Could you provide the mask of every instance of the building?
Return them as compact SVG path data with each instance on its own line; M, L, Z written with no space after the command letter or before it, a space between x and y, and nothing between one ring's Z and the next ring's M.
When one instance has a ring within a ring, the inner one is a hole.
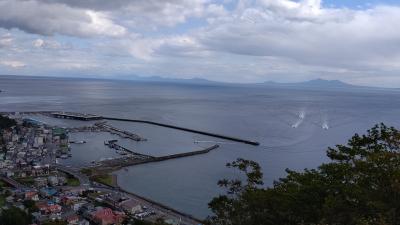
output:
M28 200L39 201L39 196L37 192L35 191L29 191L25 192L25 200Z
M91 213L92 221L100 225L106 225L117 224L121 224L123 221L126 215L120 212L115 212L111 209L110 208L96 207L96 209L95 211Z
M120 205L124 210L126 212L132 214L140 213L144 211L143 208L143 207L137 200L133 199L128 199L128 200L121 202Z

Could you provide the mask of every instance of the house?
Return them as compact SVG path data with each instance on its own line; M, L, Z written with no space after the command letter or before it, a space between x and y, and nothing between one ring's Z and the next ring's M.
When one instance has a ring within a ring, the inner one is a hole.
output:
M70 225L75 225L79 223L79 219L80 219L78 215L74 214L72 214L68 216L65 219L65 221Z
M109 208L97 207L95 211L91 213L92 220L96 223L100 225L120 224L122 223L126 215L120 212L115 212L111 209Z
M34 179L34 183L36 187L43 187L47 185L47 178L45 177L38 177Z
M10 203L14 202L14 197L13 196L9 196L7 197L6 198L6 202Z
M134 214L139 213L144 211L142 205L137 200L133 199L128 199L128 200L121 202L120 205L124 210L125 211L128 213Z
M48 183L52 186L57 186L59 184L58 177L54 176L48 176Z
M53 188L43 188L41 189L40 190L40 195L44 197L49 197L55 195L57 192L58 191Z
M82 198L75 196L64 196L61 198L61 202L65 205L72 205L76 202L77 202Z
M76 211L80 210L80 208L84 205L88 203L85 201L79 201L81 202L77 202L73 204L71 208L72 208L72 210Z
M62 208L60 205L56 204L50 204L47 202L44 201L36 203L36 206L42 214L52 214L61 212Z
M25 192L25 200L29 200L38 201L39 199L38 193L35 191L29 191Z
M9 177L13 177L14 176L14 172L12 171L8 171L10 170L6 171L6 176Z
M51 204L50 206L49 204L47 208L50 213L57 213L61 212L62 208L60 205L56 204Z

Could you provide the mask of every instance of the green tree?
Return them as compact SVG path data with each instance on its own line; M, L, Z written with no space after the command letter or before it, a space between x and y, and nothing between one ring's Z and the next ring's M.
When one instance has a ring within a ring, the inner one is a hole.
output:
M7 117L0 115L0 130L9 128L16 125L16 121L13 119L11 119Z
M22 210L18 208L15 207L11 207L11 208L3 210L0 216L0 224L3 225L17 225L15 224L22 225L26 225L30 224L31 220L29 215Z
M355 134L346 145L338 145L334 148L328 148L327 155L331 160L331 162L323 164L316 169L307 169L301 172L287 170L287 177L277 180L272 187L263 187L261 169L256 162L240 159L227 166L245 172L247 180L220 180L219 185L227 189L227 194L216 197L208 204L214 215L207 219L208 224L228 225L311 224L347 224L351 225L364 224L400 224L400 132L394 128L380 124L367 131L366 135Z
M31 213L39 211L39 210L36 205L35 201L31 200L25 200L23 203L26 208L28 209L29 213Z

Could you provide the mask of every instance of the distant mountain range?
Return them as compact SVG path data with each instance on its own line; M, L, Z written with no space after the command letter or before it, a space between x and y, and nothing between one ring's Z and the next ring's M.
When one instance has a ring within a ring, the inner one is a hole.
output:
M343 88L350 89L363 89L367 88L380 89L392 89L394 88L383 88L375 87L359 86L346 83L339 80L335 80L315 79L307 81L302 82L288 83L283 83L271 81L267 81L262 83L249 83L245 84L241 83L233 83L213 81L201 78L191 78L187 79L179 78L170 78L158 76L153 76L149 77L134 75L127 75L123 76L120 76L113 78L82 77L51 77L56 79L82 79L115 80L132 81L155 82L161 83L182 84L204 85L227 86L242 86L275 87L299 88L314 89L328 89L326 88L335 89ZM50 77L28 76L1 75L2 77L6 77L10 79L21 79L29 77L32 78L43 78L45 79ZM398 87L393 89L399 90Z
M266 82L262 83L262 85L271 86L276 86L295 87L301 87L308 88L306 87L313 88L360 88L363 86L357 86L346 83L339 80L331 80L317 79L313 79L315 80L304 81L306 82L288 83L279 83L271 81Z
M141 81L156 82L168 83L189 84L214 85L218 85L241 86L253 86L284 87L288 87L311 88L364 88L361 86L357 86L346 83L339 80L332 80L316 79L308 81L293 83L282 83L271 81L260 83L248 83L250 84L232 83L218 82L200 78L185 79L173 78L168 78L157 76L148 77L132 76L129 80Z
M142 81L156 82L171 83L176 83L195 84L224 84L222 83L201 78L192 78L188 79L178 78L169 78L158 76L144 77L134 75L136 76L132 76L127 80ZM125 77L121 79L126 79Z

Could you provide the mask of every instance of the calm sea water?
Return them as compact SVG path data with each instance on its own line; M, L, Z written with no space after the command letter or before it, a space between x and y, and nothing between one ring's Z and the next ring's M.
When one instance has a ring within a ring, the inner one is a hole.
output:
M284 168L299 170L306 168L314 168L328 160L325 155L326 147L344 143L354 132L363 133L377 123L384 122L389 125L400 127L400 92L393 90L306 90L282 88L216 86L110 81L101 80L7 77L0 77L0 111L18 111L55 110L84 112L117 117L145 119L255 140L262 144L257 147L222 141L221 148L208 154L162 162L131 167L117 172L119 184L124 188L199 217L205 217L210 213L206 204L222 191L215 185L220 178L240 176L237 172L226 169L225 164L239 157L255 160L263 166L265 185L271 185L273 181L285 175ZM141 124L114 122L109 122L115 126L137 133L149 140L139 143L127 140L120 140L123 145L140 152L156 156L200 149L212 145L216 139L189 133ZM97 134L74 134L73 139L89 141L85 144L72 146L73 157L62 163L79 166L88 164L93 160L117 156L103 145L104 140L117 137L104 133ZM38 117L43 121L63 126L81 126L83 122Z

